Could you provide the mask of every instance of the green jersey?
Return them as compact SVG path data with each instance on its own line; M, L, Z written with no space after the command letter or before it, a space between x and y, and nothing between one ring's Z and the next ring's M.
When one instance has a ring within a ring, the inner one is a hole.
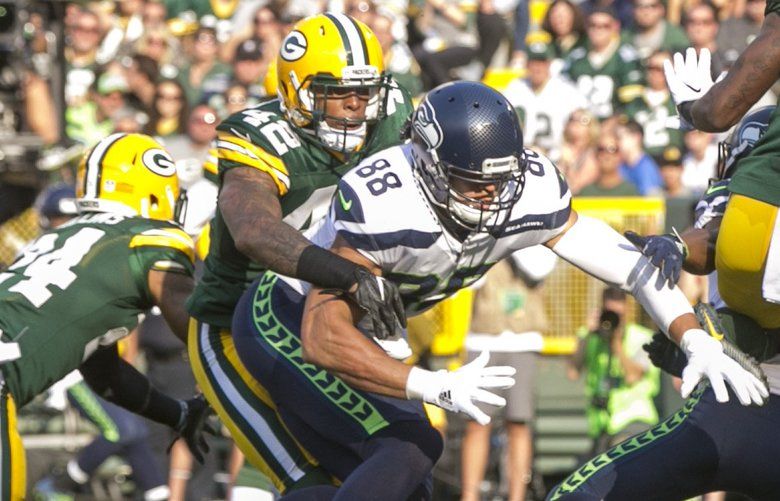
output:
M107 346L127 335L137 324L143 312L154 305L147 279L150 269L193 274L193 246L191 238L174 223L107 213L91 213L76 218L64 225L43 235L30 244L7 270L0 274L0 325L3 343L13 342L18 344L21 357L0 363L5 382L19 407L23 406L38 394L76 368L101 346Z
M775 206L780 206L780 105L772 113L766 133L760 138L755 147L747 156L741 159L729 185L729 191L750 197ZM780 2L770 2L767 3L767 10L770 3L780 4ZM780 9L780 5L776 8Z
M278 98L231 115L218 126L217 153L220 181L227 170L238 167L256 168L270 175L279 190L283 221L298 230L303 230L326 215L330 201L340 177L364 157L401 142L401 133L412 111L411 101L406 91L393 84L387 98L387 116L374 125L369 137L360 154L354 155L346 163L336 158L310 136L289 124L285 118ZM247 286L265 269L239 252L218 207L216 214L211 222L209 252L205 260L204 273L188 303L188 310L193 317L214 326L229 328L234 307Z
M667 128L666 123L668 118L677 115L677 110L670 94L644 89L639 98L628 105L625 109L626 114L642 126L644 131L644 146L647 153L655 158L660 156L668 147L675 147L682 151L684 147L683 133L679 130Z
M576 84L579 90L588 100L591 112L600 119L605 119L613 115L627 105L640 97L643 87L643 79L641 65L636 51L631 45L621 44L615 47L614 53L602 61L596 63L589 46L576 48L572 51L567 59L563 72Z

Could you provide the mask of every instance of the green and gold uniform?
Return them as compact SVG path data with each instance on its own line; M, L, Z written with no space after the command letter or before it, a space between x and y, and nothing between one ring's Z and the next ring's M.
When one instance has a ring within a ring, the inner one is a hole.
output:
M780 108L776 108L770 119L768 128L751 152L739 161L739 165L729 184L731 196L719 230L715 253L719 289L724 300L731 308L754 319L764 328L775 329L780 327L780 258L777 251L776 235L780 232L780 223L777 219L780 205ZM780 0L767 0L765 16L780 15Z
M575 48L569 55L563 71L577 86L580 91L588 100L590 104L590 109L600 120L610 117L636 99L640 98L643 87L642 71L637 52L631 45L621 44L617 46L614 53L600 65L594 65L590 57L590 48L589 44L584 47Z
M24 455L15 426L15 408L23 406L49 386L77 368L100 347L111 345L131 332L142 314L154 305L148 283L148 273L153 270L193 274L193 242L179 226L168 222L108 213L92 213L83 215L60 227L44 234L29 245L10 267L0 275L0 326L3 343L17 343L19 350L19 358L9 357L0 363L3 381L0 393L0 465L3 499L18 499L24 496ZM10 344L2 345L4 354Z
M288 433L276 414L273 402L238 360L229 330L234 308L245 289L265 269L239 252L219 210L211 223L209 253L205 260L204 274L187 304L193 320L190 325L189 354L198 384L250 463L266 474L281 492L294 485L299 486L323 480L313 460ZM386 116L371 127L365 145L346 162L329 153L314 137L288 123L277 99L269 101L230 116L218 126L217 154L220 179L228 169L239 167L255 168L269 175L278 188L284 222L301 231L325 216L340 177L364 157L401 142L401 133L412 111L411 100L407 92L393 82L387 97Z

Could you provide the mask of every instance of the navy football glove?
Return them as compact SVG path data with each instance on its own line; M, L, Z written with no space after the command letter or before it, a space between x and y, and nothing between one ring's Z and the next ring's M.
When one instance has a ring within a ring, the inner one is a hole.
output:
M183 438L193 456L198 462L202 464L204 459L203 454L207 453L210 449L204 437L204 431L216 436L216 432L207 421L212 412L210 407L201 394L197 396L182 402L182 415L175 429L179 436L170 445L168 449L169 451L175 441L179 438Z
M676 284L680 277L683 265L688 253L687 247L680 237L675 234L654 235L645 237L631 231L626 231L624 234L626 238L640 250L644 255L650 259L651 263L659 269L661 276L668 284L670 289Z

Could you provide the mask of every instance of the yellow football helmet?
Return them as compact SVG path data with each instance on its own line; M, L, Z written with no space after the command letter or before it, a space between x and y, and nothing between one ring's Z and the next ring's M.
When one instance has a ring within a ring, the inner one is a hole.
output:
M179 217L180 192L176 168L173 158L158 142L148 135L117 133L103 139L87 152L80 163L77 174L76 202L81 212L111 212L136 215L159 220L173 220Z
M298 22L282 42L277 60L278 91L287 119L295 126L315 136L323 146L335 151L350 152L359 149L366 139L368 132L367 127L384 116L390 76L385 73L382 50L374 33L364 24L344 14L327 12L306 18ZM364 119L360 120L329 115L326 111L328 99L343 97L346 92L354 89L360 99L367 100Z

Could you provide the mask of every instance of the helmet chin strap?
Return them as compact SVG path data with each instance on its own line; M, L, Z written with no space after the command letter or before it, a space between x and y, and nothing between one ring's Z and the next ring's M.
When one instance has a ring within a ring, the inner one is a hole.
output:
M318 125L317 130L317 136L327 148L337 151L346 153L353 152L362 145L365 140L367 133L367 126L364 121L358 128L351 130L339 130L334 128L327 124L326 120L321 120Z

